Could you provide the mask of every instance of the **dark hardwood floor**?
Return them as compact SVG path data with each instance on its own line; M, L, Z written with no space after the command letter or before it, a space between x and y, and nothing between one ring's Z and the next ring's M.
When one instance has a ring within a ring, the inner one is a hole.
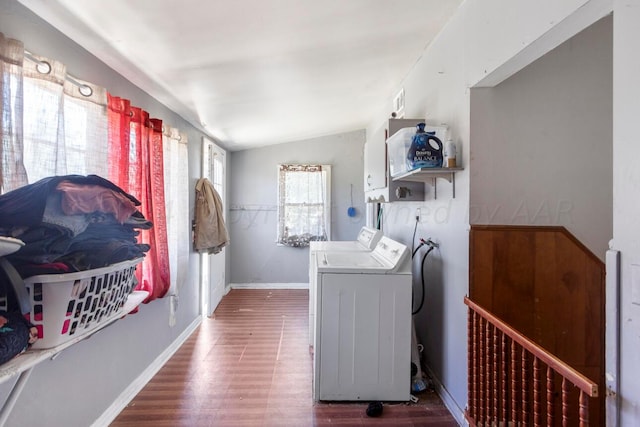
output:
M376 418L368 417L365 413L368 403L314 403L312 397L312 359L308 345L308 294L306 290L232 290L222 301L212 318L204 320L202 324L157 374L110 425L114 427L135 426L321 426L336 425L347 426L370 425L403 426L458 426L435 392L426 391L418 395L419 403L384 403L382 416Z

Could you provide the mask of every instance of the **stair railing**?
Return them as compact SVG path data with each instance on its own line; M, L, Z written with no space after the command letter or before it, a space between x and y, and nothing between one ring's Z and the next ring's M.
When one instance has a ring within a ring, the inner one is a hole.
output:
M469 299L465 297L464 302L469 307L468 326L468 405L464 415L471 426L566 426L577 425L584 427L589 426L589 398L598 396L598 385Z

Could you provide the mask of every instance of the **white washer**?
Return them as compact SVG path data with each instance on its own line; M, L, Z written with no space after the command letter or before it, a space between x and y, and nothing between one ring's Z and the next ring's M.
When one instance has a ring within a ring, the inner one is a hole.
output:
M313 395L315 400L340 401L378 400L383 401L409 401L411 389L411 304L412 286L411 263L407 246L383 236L373 252L316 252L314 264L317 272L315 298L316 304L315 335L313 362Z
M309 252L310 256L309 267L309 345L313 346L314 341L315 303L314 297L315 291L315 282L316 272L314 265L315 254L319 251L328 251L369 252L373 250L383 234L381 230L370 228L365 226L359 231L356 241L314 241L310 242Z

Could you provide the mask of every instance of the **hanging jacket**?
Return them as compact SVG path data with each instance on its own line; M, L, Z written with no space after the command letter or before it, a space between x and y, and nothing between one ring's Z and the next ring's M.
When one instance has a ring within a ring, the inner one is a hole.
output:
M194 231L194 249L199 252L216 254L220 252L222 248L229 243L229 238L224 221L222 200L210 181L206 178L202 178L197 181L195 189L196 193Z

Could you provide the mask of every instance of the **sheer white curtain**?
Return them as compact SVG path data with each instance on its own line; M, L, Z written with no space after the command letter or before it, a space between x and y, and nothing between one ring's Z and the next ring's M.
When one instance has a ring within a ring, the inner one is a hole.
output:
M25 154L24 161L30 183L45 177L57 175L78 174L82 175L96 174L106 178L108 171L107 97L105 88L67 76L66 66L58 61L39 56L27 54L24 63L24 104L23 113Z
M278 168L278 226L277 243L284 246L303 247L308 246L310 241L326 240L330 239L331 205L330 190L331 174L331 165L314 165L280 164Z
M27 175L23 161L22 113L23 109L23 85L22 68L24 53L24 46L20 41L7 38L0 32L0 71L1 75L0 84L0 135L1 139L0 152L0 193L5 193L27 184Z
M190 248L189 217L188 166L188 140L186 134L181 134L177 129L165 125L163 135L164 173L165 185L167 228L170 270L170 294L177 294L180 286L185 283L188 272L188 260Z
M0 62L2 77L0 90L2 139L0 181L3 193L48 176L72 174L107 176L107 97L105 89L67 75L66 68L61 62L25 52L23 44L19 41L6 38L0 33Z

